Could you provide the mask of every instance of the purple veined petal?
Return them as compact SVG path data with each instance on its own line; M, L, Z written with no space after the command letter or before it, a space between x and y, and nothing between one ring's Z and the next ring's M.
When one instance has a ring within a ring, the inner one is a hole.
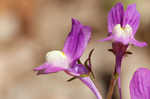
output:
M140 22L140 15L138 11L136 9L136 4L130 4L132 5L128 5L127 9L124 14L123 22L122 26L123 25L124 28L127 24L131 26L133 31L133 34L135 34L139 26Z
M81 58L80 57L84 51L87 45L89 40L90 40L91 35L91 31L90 27L86 26L84 26L81 24L80 23L78 20L74 19L72 19L72 27L71 31L68 36L65 42L65 43L63 51L68 57L69 55L69 58L73 61L79 59L77 58Z
M90 88L93 93L94 93L97 98L98 99L102 99L102 97L98 90L93 82L90 78L91 77L80 77L80 79L86 86Z
M131 99L150 99L150 70L145 68L140 68L138 69L137 69L132 78L130 82L130 93Z
M37 71L37 75L41 74L45 74L56 73L57 72L66 70L66 68L61 67L57 67L49 64L49 62L48 64L47 62L43 64L38 67L37 67L32 70Z
M111 35L101 40L98 41L103 42L108 41L113 39L113 36Z
M108 32L111 33L112 33L113 29L113 27L117 24L122 24L124 14L124 10L123 5L122 3L117 3L110 11L108 15Z
M136 40L134 38L130 40L131 41L129 42L135 46L142 47L147 46L147 43L145 42L140 42Z

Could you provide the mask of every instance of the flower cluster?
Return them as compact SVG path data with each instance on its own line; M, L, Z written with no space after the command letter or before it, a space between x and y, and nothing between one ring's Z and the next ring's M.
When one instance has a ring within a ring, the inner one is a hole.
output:
M63 71L67 74L73 77L67 81L72 81L73 79L77 79L81 80L84 84L88 86L98 99L102 99L102 97L98 90L94 84L92 79L94 76L92 71L91 56L94 50L91 50L87 59L84 63L84 64L80 61L80 57L81 57L91 37L91 28L87 26L82 25L78 20L74 19L72 19L72 27L71 31L66 39L64 46L65 47L61 50L63 51L57 50L51 51L47 53L46 58L46 62L42 65L38 67L34 68L34 71L37 71L37 75L46 74L57 73L55 72ZM128 5L126 10L125 11L122 3L117 3L110 11L108 15L108 37L99 41L112 41L112 49L108 50L113 52L116 58L115 70L114 72L115 80L118 81L118 85L120 94L120 99L122 98L121 95L120 72L121 74L121 65L123 58L126 54L131 54L131 52L128 52L128 48L131 44L135 46L142 47L147 46L147 43L138 41L134 38L135 34L136 33L140 23L140 15L136 8L135 4ZM150 70L139 68L135 73L130 83L130 87L131 97L133 99L150 99Z

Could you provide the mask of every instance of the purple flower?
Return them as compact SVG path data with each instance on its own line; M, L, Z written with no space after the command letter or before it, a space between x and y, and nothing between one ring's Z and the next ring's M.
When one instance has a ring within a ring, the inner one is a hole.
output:
M150 70L145 68L140 68L138 69L137 69L132 78L130 82L130 93L131 99L150 99Z
M126 11L124 11L124 8L122 3L117 3L111 10L108 15L108 28L109 36L101 41L113 40L111 41L116 42L120 42L125 45L132 44L139 47L143 47L147 45L145 42L140 42L136 40L135 40L134 36L139 26L140 22L140 15L138 11L136 9L136 4L132 4L127 7Z
M139 47L143 47L147 45L145 42L140 42L136 40L135 39L134 37L137 30L139 26L140 20L140 15L138 11L136 9L136 5L134 4L128 5L126 11L125 11L122 3L117 3L110 11L108 15L108 33L109 31L108 37L99 41L105 41L112 40L112 50L109 50L113 52L116 58L115 70L114 75L118 74L119 76L118 80L118 84L120 96L121 99L121 84L120 80L121 64L123 58L125 54L127 54L131 52L127 52L127 49L130 44L132 44Z
M90 39L91 35L91 29L87 26L83 26L78 20L74 19L72 19L72 27L71 31L68 36L65 42L65 44L63 50L61 51L56 50L48 52L46 56L46 62L42 65L38 67L35 68L34 71L37 71L37 74L49 74L61 71L63 71L72 76L74 77L71 80L75 78L79 78L82 82L90 88L95 95L96 95L97 99L102 99L102 98L99 92L93 82L89 76L90 76L92 72L91 70L91 66L89 58L88 59L85 63L87 64L83 65L82 63L78 62L86 47Z

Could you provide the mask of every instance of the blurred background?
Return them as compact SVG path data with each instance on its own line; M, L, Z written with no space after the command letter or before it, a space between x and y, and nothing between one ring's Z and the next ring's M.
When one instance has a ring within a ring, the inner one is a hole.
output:
M63 47L64 41L71 28L71 17L78 19L82 24L92 26L92 37L91 41L88 46L81 59L83 61L87 58L89 51L93 48L95 48L95 51L92 57L93 70L96 76L95 82L97 87L100 91L104 99L106 98L106 93L108 89L109 82L114 69L114 55L106 50L112 47L110 42L98 43L97 40L101 39L107 36L107 16L108 12L115 3L119 1L115 0L0 0L0 98L3 99L85 99L96 99L92 92L83 84L79 80L75 80L71 82L66 82L70 77L62 72L56 73L56 74L36 76L36 73L32 71L34 67L37 67L45 61L45 55L48 51L56 49L62 49ZM150 47L139 48L131 46L129 50L134 54L130 55L124 59L122 66L121 81L123 95L123 99L130 99L129 90L129 83L133 73L139 67L146 67L150 68ZM137 8L141 15L141 21L139 29L136 35L136 39L141 41L145 41L150 44L150 11L149 13L150 5L150 0L121 0L126 5L132 3L137 3ZM114 94L113 99L119 99L117 87Z

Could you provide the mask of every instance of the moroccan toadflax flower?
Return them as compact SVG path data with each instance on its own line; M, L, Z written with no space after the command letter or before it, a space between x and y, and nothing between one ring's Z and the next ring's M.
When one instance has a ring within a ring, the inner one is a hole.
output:
M116 58L116 63L115 70L114 74L119 74L118 83L120 95L121 98L121 92L120 79L121 65L122 59L125 54L130 53L131 52L127 52L127 49L130 44L140 47L143 47L147 45L145 42L140 42L136 40L135 39L134 37L137 30L139 26L140 20L140 15L138 11L136 9L136 5L134 4L128 5L126 11L125 11L122 3L117 3L110 11L108 15L108 33L109 31L108 37L100 41L106 41L111 40L112 42L112 50L109 51L111 51L115 54Z
M137 69L132 78L130 82L130 93L131 99L150 99L150 70L145 68L140 68L138 69Z
M140 20L140 15L138 11L136 9L136 4L132 4L127 7L126 11L125 12L122 4L123 3L117 3L111 10L108 15L108 29L109 35L108 37L104 39L104 41L108 40L112 40L114 42L120 42L124 45L132 44L139 47L143 47L147 45L145 42L140 42L136 40L135 40L134 36L139 26Z
M92 90L92 92L96 95L97 99L102 99L102 98L98 90L91 79L90 75L92 74L91 68L91 64L90 59L92 51L89 56L89 57L86 61L84 65L79 61L79 60L85 49L90 39L91 35L91 29L87 26L83 26L78 20L74 19L72 19L72 27L71 31L68 36L65 42L65 43L64 47L62 51L56 50L48 52L46 56L46 62L42 65L38 67L35 68L34 71L37 71L37 74L49 74L61 71L63 71L72 76L74 77L68 81L78 78L79 79Z

